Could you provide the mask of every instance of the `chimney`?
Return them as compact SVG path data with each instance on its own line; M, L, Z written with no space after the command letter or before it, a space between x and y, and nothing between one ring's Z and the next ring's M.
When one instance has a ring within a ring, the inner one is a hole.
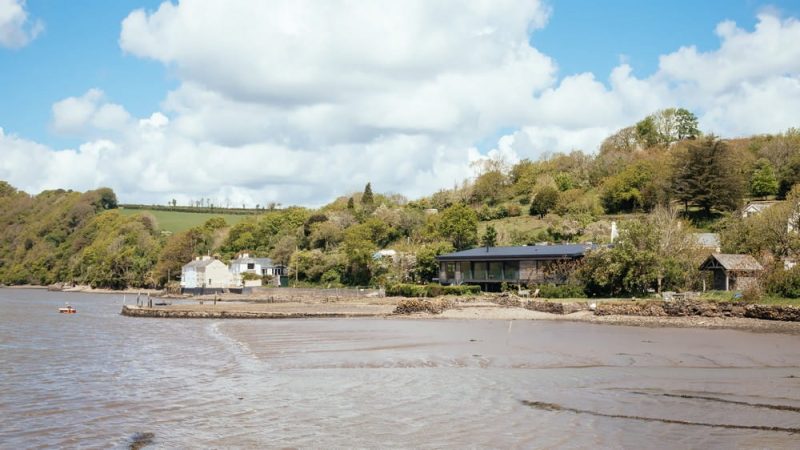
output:
M617 225L615 221L611 221L611 230L610 237L611 243L615 243L614 242L618 237L618 232Z

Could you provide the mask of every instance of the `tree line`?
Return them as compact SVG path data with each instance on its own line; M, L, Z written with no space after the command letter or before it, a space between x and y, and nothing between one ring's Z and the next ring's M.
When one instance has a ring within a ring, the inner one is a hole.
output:
M696 254L686 234L693 230L721 232L724 250L754 254L764 261L782 259L796 251L793 238L780 233L779 223L791 214L790 200L757 219L747 220L734 212L749 199L791 199L790 189L800 181L800 130L791 129L779 134L727 140L701 132L691 111L670 108L655 113L607 137L595 156L578 151L511 163L495 158L475 163L475 176L456 186L411 201L400 195L375 193L369 182L361 192L343 196L320 208L285 207L250 217L231 227L221 217L168 237L159 233L157 221L148 213L127 217L116 211L116 195L108 188L82 193L60 190L46 191L33 196L0 183L0 284L72 282L110 288L163 286L179 279L181 266L197 255L215 254L225 261L244 251L287 265L292 277L302 282L329 285L358 285L429 281L439 273L435 257L441 253L478 246L534 244L538 242L608 242L610 220L620 221L620 244L587 259L571 281L595 295L615 295L657 289L687 289L697 283ZM397 251L395 257L385 257L375 252L388 247Z

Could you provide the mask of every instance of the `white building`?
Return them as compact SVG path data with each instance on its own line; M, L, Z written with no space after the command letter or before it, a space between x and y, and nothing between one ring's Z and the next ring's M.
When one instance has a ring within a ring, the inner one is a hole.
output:
M209 256L198 257L182 267L180 287L184 289L209 288L230 288L233 284L233 279L227 265L216 259Z
M760 214L762 212L766 209L779 203L781 203L777 201L752 201L745 206L742 210L742 217L746 218L749 217Z
M279 284L279 277L286 274L286 267L279 264L274 264L270 258L258 258L252 257L247 253L243 253L235 259L231 261L230 268L230 272L232 276L236 281L238 285L242 285L242 275L248 273L256 275L260 277L267 276L272 276L277 284ZM247 286L260 285L260 283L252 283L259 280L249 280L244 284Z

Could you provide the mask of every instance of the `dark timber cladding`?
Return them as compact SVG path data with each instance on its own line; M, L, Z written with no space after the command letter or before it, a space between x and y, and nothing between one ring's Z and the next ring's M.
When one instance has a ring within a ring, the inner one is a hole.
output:
M439 279L442 284L479 284L487 288L503 282L525 284L550 282L555 283L563 282L563 275L566 270L570 270L569 264L582 258L592 245L569 244L567 245L546 245L503 247L483 247L441 255L436 258L440 264Z

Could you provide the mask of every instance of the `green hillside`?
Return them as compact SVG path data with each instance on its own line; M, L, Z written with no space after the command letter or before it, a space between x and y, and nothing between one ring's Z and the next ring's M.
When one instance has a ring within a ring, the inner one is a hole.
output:
M209 219L215 217L223 217L228 225L235 225L252 216L253 215L235 214L207 213L200 213L147 209L128 209L120 208L120 212L124 215L131 216L138 214L145 213L152 215L156 220L159 231L166 231L172 233L178 233L202 225Z

